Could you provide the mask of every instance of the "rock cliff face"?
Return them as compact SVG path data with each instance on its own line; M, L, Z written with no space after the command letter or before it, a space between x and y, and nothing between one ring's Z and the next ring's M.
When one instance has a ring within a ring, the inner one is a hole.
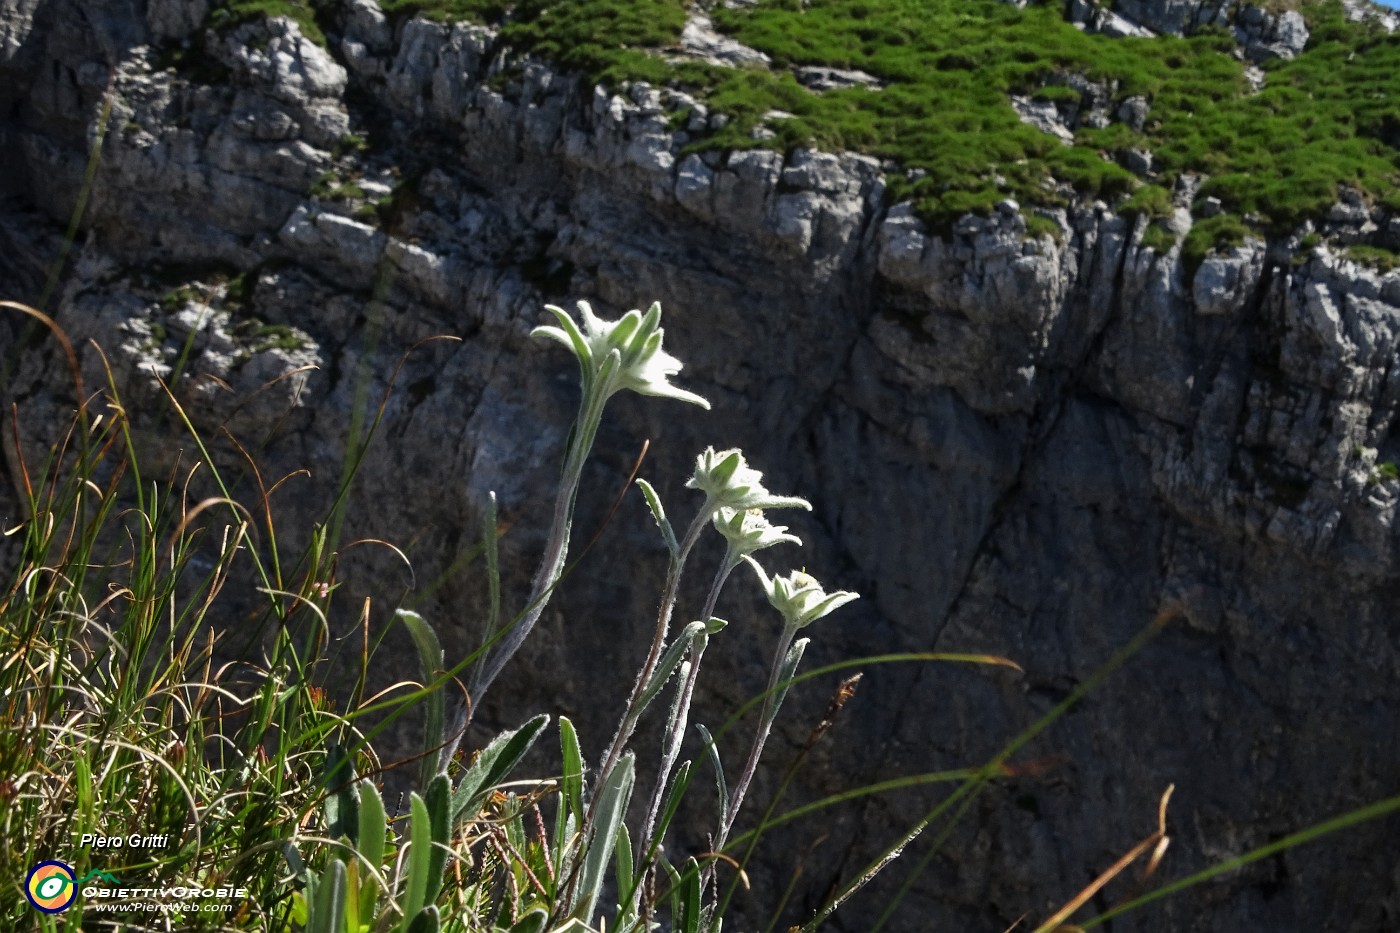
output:
M993 785L922 874L898 921L902 929L994 929L1070 896L1153 826L1157 796L1173 782L1171 873L1181 875L1397 789L1400 658L1396 632L1400 434L1400 272L1381 276L1320 245L1249 240L1198 265L1144 244L1145 224L1091 203L1052 216L1059 235L1031 235L1015 202L938 235L885 195L881 164L868 158L808 151L686 155L678 102L695 122L721 118L669 91L639 85L614 94L530 62L509 61L485 27L388 20L371 0L344 4L322 49L286 19L248 24L202 42L208 57L172 55L201 28L201 5L162 0L0 0L0 140L5 158L3 295L34 299L82 187L90 143L105 130L80 247L54 306L68 333L106 346L132 409L161 406L152 372L170 379L206 431L223 425L260 448L269 477L309 468L285 503L284 529L309 526L334 493L353 410L383 392L396 358L419 339L448 332L463 342L428 344L409 354L351 502L353 534L391 539L409 549L418 582L434 580L474 544L487 491L499 494L517 584L527 574L574 399L572 363L527 338L544 302L585 297L610 310L663 302L668 345L688 363L681 381L713 401L706 416L626 399L605 424L580 527L598 527L643 438L654 441L647 468L671 509L685 511L684 470L705 444L742 446L776 489L813 498L801 561L867 597L817 634L809 663L891 651L990 651L1017 659L1025 676L989 675L938 665L872 666L832 745L822 747L799 792L811 797L890 776L977 764L1051 707L1163 610L1173 621L1129 666L1024 754L1025 774ZM574 715L598 752L635 666L661 578L661 550L641 503L628 501L478 719L503 724L542 708ZM1400 922L1393 824L1361 827L1112 923L1115 930L1389 930ZM855 804L774 840L798 852L826 833L806 862L808 908L830 881L849 876L932 805L925 793ZM739 622L717 643L701 720L718 723L761 683L768 631L756 596L735 592L720 613ZM34 443L69 405L40 347L6 386ZM477 584L453 574L422 609L460 650L474 643ZM781 763L825 706L824 685L799 697L771 754ZM1210 4L1122 2L1120 13L1160 30ZM784 886L793 859L774 855L754 874L756 918ZM1342 202L1330 221L1334 235L1394 221ZM867 929L869 901L836 924ZM171 455L179 440L152 434L152 456ZM1179 190L1176 225L1189 227L1190 191ZM0 489L0 516L15 509L8 485ZM619 573L616 555L643 555Z

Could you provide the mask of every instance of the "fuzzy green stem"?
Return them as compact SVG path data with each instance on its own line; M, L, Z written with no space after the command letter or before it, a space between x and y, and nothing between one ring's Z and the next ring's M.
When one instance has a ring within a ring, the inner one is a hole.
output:
M673 613L682 572L689 554L713 511L707 504L690 524L670 565L667 580L658 612L657 625L647 659L640 670L618 729L600 767L594 790L602 787L634 731L643 709L638 708L641 696L660 658Z
M454 737L442 758L444 765L450 761L484 695L507 663L520 648L542 614L561 576L566 562L573 515L582 472L593 445L610 392L606 386L588 386L581 401L573 438L566 456L561 485L556 499L550 531L542 560L533 581L527 610L506 635L468 685L469 702L458 714L452 733Z
M699 668L709 639L703 636L693 641L687 674L683 682L678 688L678 697L675 709L668 727L668 736L661 767L639 841L638 851L645 857L652 845L655 822L663 800L671 771L678 757L683 742ZM726 555L713 580L700 620L707 623L713 615L718 597L729 575L738 564L731 549Z
M790 622L785 625L775 649L759 724L740 778L731 791L726 818L712 846L715 852L723 851L753 777L777 712L778 683L786 656L799 627ZM706 888L712 876L715 862L710 862L702 875L702 890Z
M605 785L634 731L642 713L640 701L647 685L659 661L674 609L681 576L688 556L716 508L708 499L687 530L670 562L667 578L658 612L657 625L647 659L641 667L616 733L600 765L587 811L579 831L579 838L586 838L592 822L599 792ZM576 869L568 884L570 890L567 901L571 906L574 895L572 888L577 883L578 875Z

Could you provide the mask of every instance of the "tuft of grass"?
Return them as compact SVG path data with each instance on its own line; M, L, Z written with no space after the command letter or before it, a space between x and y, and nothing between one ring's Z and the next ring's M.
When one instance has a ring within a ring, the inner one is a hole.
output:
M1229 249L1242 244L1245 238L1254 231L1238 217L1226 213L1195 222L1186 238L1182 254L1188 270L1194 272L1212 251Z
M1159 185L1145 185L1139 189L1121 205L1120 211L1129 216L1137 216L1144 215L1154 220L1170 217L1173 212L1172 192Z
M283 845L296 844L322 791L316 780L331 735L354 738L352 723L335 712L327 691L317 686L320 605L313 581L330 578L329 566L313 554L290 579L263 557L276 540L271 513L246 509L225 495L200 493L201 479L219 472L204 452L178 459L165 475L148 475L132 441L132 427L109 378L108 387L49 449L43 462L18 460L26 519L17 529L18 560L0 592L0 646L10 662L0 668L0 771L6 804L0 811L0 872L22 880L31 865L62 852L79 878L99 869L127 884L200 882L205 888L233 888L231 912L201 912L202 898L166 915L182 929L278 928L285 890ZM260 661L217 667L220 591L243 572L265 583L262 617L278 630ZM133 833L164 836L163 847L104 851L79 845L82 834L127 837ZM27 929L35 910L18 894L0 903L0 926ZM378 768L368 748L360 748L361 767Z
M1029 214L1025 217L1026 225L1026 236L1030 239L1036 239L1048 235L1058 243L1063 242L1064 232L1058 223L1051 218L1035 214Z
M1344 254L1347 258L1383 273L1387 273L1400 267L1400 253L1382 247L1363 245L1352 245L1345 249Z
M1177 243L1177 237L1175 233L1160 224L1154 223L1145 229L1141 242L1142 247L1154 250L1158 255L1167 253Z
M328 41L318 19L321 4L314 0L215 0L209 15L208 25L219 32L227 32L245 23L264 18L277 17L286 17L295 21L306 38L324 47Z

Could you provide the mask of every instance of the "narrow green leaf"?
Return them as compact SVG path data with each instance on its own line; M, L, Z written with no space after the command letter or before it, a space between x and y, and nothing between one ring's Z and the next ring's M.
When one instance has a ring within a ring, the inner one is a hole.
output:
M441 926L440 913L435 905L429 905L419 911L408 926L406 933L439 933Z
M614 845L633 790L635 776L634 753L628 752L623 755L599 793L593 829L589 839L581 871L579 889L580 899L572 915L586 922L592 916L597 898L601 890Z
M692 768L692 762L688 760L680 765L675 774L662 815L654 832L655 845L660 846L686 792Z
M624 822L619 825L615 844L616 850L615 882L618 891L629 891L633 889L635 881L633 876L634 868L633 853L630 835Z
M449 780L445 774L437 774L428 786L425 801L430 823L431 843L428 871L428 885L424 903L433 903L439 891L449 851L451 791Z
M451 816L453 821L462 819L464 814L473 816L492 788L502 782L521 760L549 722L548 714L540 714L518 729L500 734L486 746L463 775L452 797Z
M772 706L763 727L769 726L774 721L790 687L801 658L809 642L809 638L798 639L790 648L783 663L779 678L779 686L774 690Z
M289 841L283 843L282 850L284 858L292 874L299 874L305 867L304 861L294 845Z
M672 675L690 646L693 639L704 634L706 627L703 622L690 622L662 655L638 700L636 716L640 716L648 707Z
M431 864L432 830L431 821L426 802L414 791L410 796L410 838L407 856L407 881L404 891L402 906L404 913L400 929L408 933L411 923L428 903L429 880Z
M419 786L424 788L443 768L446 737L445 695L440 686L432 686L444 672L444 655L439 639L430 624L419 614L410 610L401 608L396 611L396 616L407 628L417 649L423 681L429 692L424 701L425 718L424 749L427 753L422 759Z
M679 546L673 529L666 516L659 496L649 482L639 477L635 482L641 489L655 521L662 534L669 552L673 558L679 553Z
M386 830L386 813L379 793L370 780L361 780L358 788L359 810L359 831L357 849L367 863L377 872L383 872ZM379 886L378 880L368 869L360 872L364 876L358 891L360 917L374 918Z
M348 838L353 846L357 843L358 827L357 798L354 783L355 775L353 765L344 747L338 744L331 744L327 750L323 785L328 792L323 804L328 834L331 839Z
M569 844L570 826L578 826L583 817L583 784L584 764L577 734L572 722L566 717L560 716L559 727L563 769L561 777L558 809L556 814L554 842L556 873L560 870Z
M510 928L510 933L543 933L549 918L549 912L543 907L537 905L524 913Z
M341 933L344 921L344 903L346 887L346 866L339 858L333 858L327 866L318 884L308 921L308 933Z
M681 893L684 884L681 874L663 857L659 857L658 863L665 873L670 883L670 888L668 892L668 897L674 924L682 916Z
M361 865L357 859L352 859L346 863L346 895L343 900L344 906L344 924L347 931L357 931L361 930L360 891L360 883Z
M572 877L574 873L574 869L580 855L579 847L575 838L580 823L571 812L564 821L564 830L556 846L557 855L555 869L555 878L560 879L566 879Z
M703 906L700 873L697 861L692 857L687 860L683 877L683 884L681 892L682 912L675 929L687 933L700 933L703 916Z
M715 774L719 804L719 825L724 826L728 820L728 793L726 780L717 745L711 734L705 726L697 723L696 728L700 733L703 740Z

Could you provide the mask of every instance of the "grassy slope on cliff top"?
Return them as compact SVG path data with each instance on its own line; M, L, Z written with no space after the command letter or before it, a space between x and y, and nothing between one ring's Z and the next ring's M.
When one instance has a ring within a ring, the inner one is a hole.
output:
M713 10L718 28L773 58L772 70L738 70L667 61L659 55L677 44L687 11L681 0L381 0L386 12L493 23L510 45L605 81L644 80L698 92L732 120L724 129L691 143L694 149L808 146L869 153L921 172L891 179L895 197L913 198L926 218L942 224L967 211L985 211L1006 196L1031 206L1057 207L1073 197L1130 200L1128 208L1158 214L1168 202L1165 191L1183 171L1209 176L1198 197L1219 197L1229 214L1209 224L1226 232L1241 230L1240 218L1277 233L1324 212L1345 183L1400 211L1400 36L1346 21L1338 0L1297 0L1312 31L1306 51L1294 62L1268 61L1266 88L1251 95L1233 39L1222 31L1204 31L1189 38L1117 39L1085 34L1064 20L1059 3L1018 8L996 0L809 0L761 0L753 7ZM1080 129L1071 147L1021 122L1008 101L1011 94L1063 101L1079 97L1063 81L1070 74L1109 84L1113 104L1135 95L1147 96L1152 108L1142 134L1117 121L1105 129ZM885 82L884 88L809 92L793 79L791 67L816 64L861 69ZM1154 177L1144 182L1119 164L1132 148L1152 151ZM787 111L792 119L768 121L775 138L756 141L751 132L769 110ZM233 4L305 3L311 0L232 0Z

